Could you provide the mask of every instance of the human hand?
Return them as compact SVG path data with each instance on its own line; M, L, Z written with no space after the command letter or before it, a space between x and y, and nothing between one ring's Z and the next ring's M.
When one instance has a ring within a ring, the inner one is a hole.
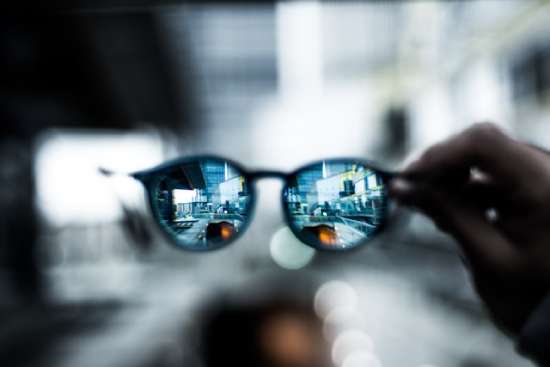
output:
M550 154L512 139L491 124L479 124L430 148L390 183L390 193L403 205L415 207L430 217L439 228L453 236L459 243L472 274L475 287L483 300L496 323L508 332L517 335L529 316L548 292L550 283Z

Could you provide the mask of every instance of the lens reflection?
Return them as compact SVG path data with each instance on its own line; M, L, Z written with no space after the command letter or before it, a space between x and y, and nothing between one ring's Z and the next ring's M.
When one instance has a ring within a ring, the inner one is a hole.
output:
M203 159L180 164L161 173L156 176L153 204L160 223L174 239L179 246L192 250L207 250L221 247L241 232L246 222L251 199L249 187L245 177L237 168L224 160L212 159Z
M301 240L317 248L341 250L356 247L374 236L378 228L382 225L386 218L387 208L387 200L385 182L381 174L365 165L355 161L324 161L305 167L292 176L283 193L291 224L294 231Z

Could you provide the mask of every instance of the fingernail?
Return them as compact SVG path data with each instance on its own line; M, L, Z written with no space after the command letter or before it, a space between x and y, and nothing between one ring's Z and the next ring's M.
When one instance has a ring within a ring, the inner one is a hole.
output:
M390 194L397 198L407 197L412 193L414 189L414 185L408 180L401 177L398 177L391 180L389 186Z

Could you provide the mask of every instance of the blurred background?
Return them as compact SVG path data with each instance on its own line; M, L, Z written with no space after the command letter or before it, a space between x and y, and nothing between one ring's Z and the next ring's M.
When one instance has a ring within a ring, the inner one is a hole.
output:
M249 343L245 332L246 317L234 316L217 339L208 337L217 314L230 310L263 310L279 302L310 307L332 364L344 367L515 367L532 365L515 354L513 343L490 323L468 280L452 240L436 231L430 221L415 213L401 213L386 232L363 249L344 254L316 253L298 243L284 226L279 196L281 181L261 180L255 218L245 235L230 247L210 253L187 253L170 246L151 223L140 184L126 177L101 177L98 166L127 173L182 155L213 153L235 160L250 168L290 170L316 159L346 156L365 157L395 169L421 149L478 121L493 121L518 138L549 148L550 144L550 1L534 0L417 1L200 3L179 1L69 0L44 3L29 1L10 6L0 18L0 120L0 358L3 366L212 366L204 354L218 339L235 354L225 364L248 366ZM277 329L268 323L266 354L304 355L305 336L290 346L277 342ZM297 325L283 318L282 336ZM306 366L282 360L276 366ZM300 319L303 313L279 306Z

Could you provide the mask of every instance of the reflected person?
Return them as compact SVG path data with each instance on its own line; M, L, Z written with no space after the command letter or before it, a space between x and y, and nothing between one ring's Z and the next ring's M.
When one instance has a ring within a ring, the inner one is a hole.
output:
M454 237L460 245L466 264L470 271L474 285L495 323L517 341L519 352L535 361L541 366L550 366L550 204L550 153L513 139L491 124L476 125L430 148L417 160L404 169L390 184L390 193L403 205L418 209L431 218L439 228Z

